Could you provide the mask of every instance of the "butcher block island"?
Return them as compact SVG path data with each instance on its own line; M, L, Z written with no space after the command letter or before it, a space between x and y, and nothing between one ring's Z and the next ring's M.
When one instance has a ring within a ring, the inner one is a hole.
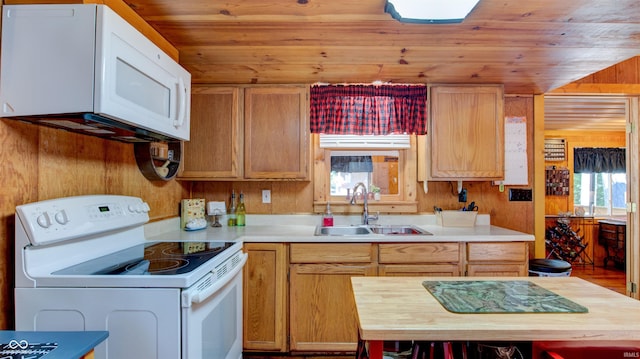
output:
M368 345L369 359L382 359L383 341L430 341L441 342L464 341L493 342L499 341L554 342L572 342L587 347L595 343L608 346L623 345L627 347L640 348L640 301L631 298L575 277L432 277L428 278L408 277L352 277L351 281L358 315L359 338ZM458 292L460 297L449 299L459 302L473 299L474 295L483 294L487 301L477 308L477 312L445 308L446 298L432 292L434 283L452 286L463 284L473 286L479 284L503 284L524 282L536 288L536 295L542 291L556 300L562 300L560 304L540 305L543 299L538 298L536 302L520 307L529 294L523 292L514 285L513 292L504 289L502 305L487 311L486 304L493 297L489 290L485 293L469 291L465 294ZM511 312L509 306L517 309Z

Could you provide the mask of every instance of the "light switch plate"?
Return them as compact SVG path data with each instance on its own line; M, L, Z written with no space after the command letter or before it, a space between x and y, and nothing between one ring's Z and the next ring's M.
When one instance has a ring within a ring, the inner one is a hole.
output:
M264 190L262 190L262 203L267 203L265 204L271 203L271 191L266 189Z

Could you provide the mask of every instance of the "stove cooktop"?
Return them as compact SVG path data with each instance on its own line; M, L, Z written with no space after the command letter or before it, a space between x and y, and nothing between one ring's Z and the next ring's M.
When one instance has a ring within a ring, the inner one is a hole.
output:
M233 245L235 242L154 242L149 244L142 244L119 251L111 254L90 260L52 273L59 275L173 275L189 273Z

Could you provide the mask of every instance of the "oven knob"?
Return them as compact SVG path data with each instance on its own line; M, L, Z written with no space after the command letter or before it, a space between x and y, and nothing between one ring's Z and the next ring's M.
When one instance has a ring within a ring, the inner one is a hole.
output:
M131 203L128 207L129 212L133 213L138 212L137 206L136 206L132 204Z
M66 211L62 210L55 214L55 220L60 224L64 225L68 223L69 221Z
M129 211L133 213L141 213L146 212L141 204L133 205L133 204L128 206Z
M41 227L46 228L50 227L52 224L51 219L48 213L46 212L43 213L37 217L37 222Z

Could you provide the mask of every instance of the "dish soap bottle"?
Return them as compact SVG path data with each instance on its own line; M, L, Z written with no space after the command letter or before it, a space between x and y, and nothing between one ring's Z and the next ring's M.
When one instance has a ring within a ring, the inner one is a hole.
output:
M330 204L328 201L327 205L326 210L323 216L323 226L325 227L329 227L333 226L333 217L330 206Z
M236 225L239 226L245 226L246 224L246 211L244 201L244 196L242 192L240 192L239 197L239 203L236 212Z

